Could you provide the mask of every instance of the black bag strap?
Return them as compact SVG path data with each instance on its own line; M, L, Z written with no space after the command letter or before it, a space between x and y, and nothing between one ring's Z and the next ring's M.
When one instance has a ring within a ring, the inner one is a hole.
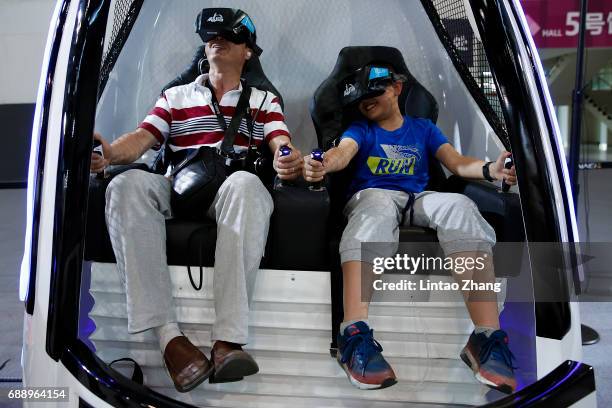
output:
M143 385L143 373L141 368L139 364L134 360L130 358L121 358L115 360L108 364L111 369L113 364L119 362L131 362L134 364L134 368L133 373L130 379L138 384Z
M187 265L188 275L190 282L192 286L196 291L200 291L202 289L203 283L203 267L201 264L201 259L200 262L199 266L198 264L199 270L199 284L196 284L193 278L191 267L190 265ZM201 249L199 254L200 260L201 258Z
M193 288L197 291L201 290L203 285L203 262L202 245L198 245L198 256L199 278L199 284L196 284L192 274L190 263L192 262L190 258L187 267L189 280ZM191 233L188 239L187 246L188 251L190 251L193 242L194 242L197 235L199 233L207 230L207 227L200 227Z
M221 147L221 151L226 154L230 155L235 154L234 145L234 141L241 122L245 114L250 118L249 103L251 92L251 88L247 86L245 82L241 80L242 88L241 94L235 109L235 112L230 122L229 126L226 124L224 116L221 111L218 101L210 83L207 78L204 85L211 91L211 102L220 127L224 130L225 135Z

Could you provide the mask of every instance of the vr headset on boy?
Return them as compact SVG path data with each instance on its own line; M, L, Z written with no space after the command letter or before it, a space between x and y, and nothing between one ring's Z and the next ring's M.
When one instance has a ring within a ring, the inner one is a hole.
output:
M196 31L205 43L219 36L237 44L245 44L252 49L255 54L259 56L263 51L260 47L256 45L256 31L254 23L248 15L240 9L226 8L205 8L198 14L195 25Z
M341 104L345 107L359 103L363 100L379 96L383 94L388 86L397 81L405 81L406 79L403 75L397 74L388 66L373 64L369 64L357 70L353 73L345 78L341 83Z

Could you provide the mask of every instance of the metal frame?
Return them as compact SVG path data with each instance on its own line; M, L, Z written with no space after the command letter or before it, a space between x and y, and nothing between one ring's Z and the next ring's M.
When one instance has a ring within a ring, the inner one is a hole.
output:
M57 360L70 340L77 337L78 327L79 296L83 255L89 179L90 153L92 147L100 65L110 0L79 0L76 28L72 36L66 82L62 119L62 131L60 145L60 155L58 163L52 250L53 269L51 275L46 349L50 356ZM74 319L67 317L77 314Z
M502 121L478 84L475 79L469 68L463 60L457 47L443 23L442 18L438 12L437 3L432 0L421 0L421 3L429 18L441 42L454 66L474 100L481 110L487 121L506 149L510 148L508 125ZM501 105L503 97L498 86L496 85L496 95ZM459 2L463 6L463 0Z
M520 45L525 43L524 33L515 33L512 29L512 17L516 18L516 11L507 9L502 2L488 2L484 0L470 0L474 16L490 62L495 82L506 97L501 101L508 126L513 156L516 164L518 180L521 187L521 199L527 242L562 242L575 235L566 221L570 205L567 196L563 196L562 214L554 199L557 192L565 193L564 179L555 177L559 172L560 157L554 155L556 167L550 168L546 150L548 141L554 146L554 130L550 125L552 121L549 113L539 110L533 102L531 88L532 84L527 77L531 74L536 82L540 106L548 106L541 88L546 85L538 82L538 74L532 71L525 75L525 67L536 67L531 54L529 62L525 60ZM535 302L537 336L560 340L568 333L571 325L571 314L568 302ZM539 273L534 275L535 299L541 290L555 290L563 300L569 297L570 287L563 274L559 272L546 277Z
M31 186L29 186L34 192L34 197L31 232L30 253L29 265L30 273L25 302L26 313L32 315L34 310L35 300L35 294L36 272L38 264L37 251L39 240L40 220L42 201L42 189L43 185L42 180L44 172L47 137L52 91L60 45L69 7L70 0L64 0L61 6L55 30L53 34L52 45L49 56L49 61L46 73L44 94L39 108L41 111L39 128L32 131L39 133L39 143L36 156L32 155L30 160L35 159L34 174L29 175ZM34 122L34 127L38 124ZM31 149L36 148L32 145Z

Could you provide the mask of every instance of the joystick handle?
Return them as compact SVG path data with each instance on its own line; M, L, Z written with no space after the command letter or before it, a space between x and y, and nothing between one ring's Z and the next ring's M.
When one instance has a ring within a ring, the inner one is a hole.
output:
M291 147L287 145L284 145L279 148L279 157L283 157L291 155L292 151ZM278 185L283 186L291 185L292 183L286 180L283 180L285 181L279 179L278 181Z
M292 149L288 145L284 145L279 148L280 156L281 157L288 156L292 153Z
M312 150L311 155L311 159L318 161L322 163L324 158L324 152L321 148L316 148ZM309 187L313 191L320 191L324 190L323 183L323 181L317 181L319 182L315 182Z
M512 157L509 157L505 159L504 166L505 169L511 169L514 163ZM508 192L511 186L510 185L506 183L505 179L503 180L502 181L502 192L506 193L507 192Z
M99 140L95 139L94 138L92 153L97 154L104 158L104 156L102 144ZM95 175L97 179L104 179L106 176L106 169L105 169Z

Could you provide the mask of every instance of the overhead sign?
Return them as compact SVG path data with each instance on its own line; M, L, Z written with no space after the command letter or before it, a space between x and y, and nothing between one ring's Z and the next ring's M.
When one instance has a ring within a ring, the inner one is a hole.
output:
M538 48L575 48L578 44L578 40L580 17L580 0L521 0L530 30ZM586 47L612 47L612 0L588 0L588 11L586 16L585 35Z

